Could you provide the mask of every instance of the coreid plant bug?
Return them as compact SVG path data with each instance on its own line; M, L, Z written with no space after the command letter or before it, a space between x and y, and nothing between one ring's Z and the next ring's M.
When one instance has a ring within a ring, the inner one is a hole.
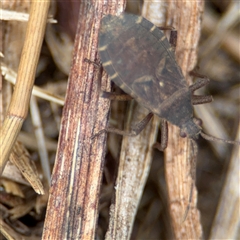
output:
M109 127L98 132L94 137L98 136L105 131L127 136L135 136L140 133L155 114L162 119L161 126L161 144L157 143L154 146L162 151L167 147L167 121L179 127L181 137L188 137L191 141L193 149L193 162L196 162L197 150L197 146L196 141L200 135L204 138L208 140L240 145L240 142L221 139L207 134L202 131L201 120L193 117L193 105L207 103L212 101L212 96L204 96L194 95L195 90L199 89L209 83L209 79L198 74L199 79L193 85L188 86L180 68L175 59L175 52L177 33L175 30L171 30L169 42L160 29L143 17L127 13L123 13L119 16L107 15L102 18L99 36L99 54L102 65L112 81L124 91L128 95L106 92L102 91L102 97L114 100L128 100L133 98L141 105L148 109L150 112L146 117L128 132L121 130ZM195 180L195 169L191 169L191 175L194 182ZM189 200L191 203L193 185L192 184ZM189 207L188 205L184 218L186 218Z

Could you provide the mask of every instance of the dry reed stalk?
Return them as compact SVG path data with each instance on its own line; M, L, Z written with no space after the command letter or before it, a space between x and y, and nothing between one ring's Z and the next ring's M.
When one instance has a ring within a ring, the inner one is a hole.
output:
M64 104L64 98L53 94L52 92L34 85L32 91L32 95L36 96L42 99L44 99L51 102L56 103L63 106ZM11 83L15 85L16 83L17 74L16 73L14 70L7 66L3 63L1 63L0 68L4 77L4 79Z
M45 1L41 2L37 1L32 1L30 12L30 16L27 28L26 37L23 48L20 62L19 67L17 81L11 102L4 121L3 125L1 129L0 140L1 155L0 156L0 169L1 174L7 161L12 148L16 140L22 126L24 120L28 112L29 104L32 89L35 77L36 69L40 53L42 43L44 35L50 1Z
M110 209L110 217L109 224L106 236L106 239L130 239L137 211L148 176L153 155L153 145L156 141L158 130L159 119L155 117L153 119L139 135L134 137L123 137L119 162L118 175L115 183L114 196ZM131 103L131 106L126 113L127 117L126 125L125 129L128 130L135 125L146 116L149 111L139 105ZM150 5L149 2L144 5ZM161 2L156 4L161 5Z
M227 174L223 189L221 193L220 199L214 221L211 229L211 233L209 239L239 239L239 220L240 198L240 194L239 185L240 179L239 164L240 156L239 147L235 146L233 150L229 165ZM237 135L240 136L240 126L239 126Z
M138 136L134 137L123 137L122 145L119 163L118 174L115 185L114 200L110 208L110 217L108 231L106 235L106 239L130 239L134 222L138 207L147 179L151 164L153 149L152 147L156 140L158 119L154 118ZM128 112L127 128L129 130L131 126L134 125L140 121L147 115L148 111L139 105L132 103Z
M69 78L68 89L63 114L57 154L55 164L52 175L52 183L42 239L94 239L96 232L96 225L98 217L98 210L99 194L105 157L106 139L106 134L103 134L93 139L92 138L96 133L106 127L110 103L109 101L100 97L97 85L97 81L100 71L91 64L84 61L85 57L92 60L97 60L97 53L98 31L103 14L110 13L114 14L123 11L124 1L97 1L91 6L89 2L85 1L80 5L78 26L75 41L72 66ZM107 79L106 73L102 76L102 89L110 91L110 83Z
M184 139L179 136L179 130L177 127L169 125L169 138L168 147L165 152L165 172L169 198L169 206L171 219L171 223L173 230L176 239L200 239L202 236L202 229L200 221L200 213L196 206L197 202L197 196L195 182L192 180L190 172L191 168L191 162L196 161L193 156L193 150L189 139ZM197 49L201 28L201 17L203 10L203 2L197 1L169 1L166 14L167 18L166 21L167 25L171 25L177 29L178 33L178 37L176 51L176 58L178 63L182 70L183 74L186 78L190 86L192 81L188 73L194 69L197 59ZM188 202L192 183L193 185L193 193L191 203ZM190 204L190 209L184 222L184 219L185 212L189 204Z
M105 239L130 239L134 221L137 209L150 167L152 155L152 146L156 138L156 125L158 121L155 119L153 123L151 122L143 132L137 137L124 137L121 151L118 175L115 186L115 197L110 209L110 222L107 234ZM179 129L169 125L169 145L166 151L165 161L167 181L169 192L171 223L173 230L176 239L200 239L202 235L199 213L196 207L196 192L195 187L190 209L186 220L184 221L184 215L190 201L188 201L192 183L190 172L190 163L192 156L192 150L187 141L179 137ZM164 19L164 15L169 17L161 25L173 25L178 30L179 36L177 50L176 48L177 59L185 75L194 68L196 61L197 44L200 36L200 21L199 21L203 6L197 2L180 2L182 3L171 2L160 7L161 3L148 2L143 5L143 15L157 23L158 19ZM141 107L135 107L130 109L128 113L135 120L127 122L127 129L136 122L136 114L139 119L143 118L146 113ZM159 11L155 12L151 9L161 9L162 15ZM188 25L183 23L189 22Z

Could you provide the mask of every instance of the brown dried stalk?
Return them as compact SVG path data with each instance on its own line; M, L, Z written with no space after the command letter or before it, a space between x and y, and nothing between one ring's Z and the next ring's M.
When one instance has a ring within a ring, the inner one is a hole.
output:
M121 150L120 163L116 185L115 199L110 210L110 222L107 234L105 239L130 239L135 215L147 177L151 161L152 153L152 146L155 140L156 134L156 119L152 125L148 126L138 137L124 137ZM186 140L179 137L179 129L170 125L169 130L169 144L165 158L166 174L168 186L169 194L171 222L176 239L199 239L202 234L199 213L196 207L196 194L195 189L187 219L184 221L185 212L189 203L189 197L192 181L190 174L190 162L192 155L191 148ZM182 68L185 75L194 68L196 61L196 48L200 33L200 16L203 6L196 2L189 3L185 2L178 3L170 1L168 5L161 6L161 3L151 2L147 1L144 5L142 14L150 20L154 20L155 23L159 23L157 19L161 18L164 13L168 16L165 23L161 22L162 25L172 25L178 30L179 34L177 53L178 62ZM128 113L134 118L139 117L138 121L147 113L140 107L133 107ZM155 10L157 8L161 9L161 14L158 10L158 16L151 11L151 3ZM137 120L128 121L128 129ZM190 23L184 25L187 20Z
M115 200L112 204L110 210L110 221L108 231L106 235L106 239L130 239L137 209L142 195L148 175L150 169L153 151L152 147L156 140L157 129L158 121L155 117L137 137L125 137L123 138L117 179L115 185ZM133 102L127 114L128 114L127 129L139 122L147 115L148 111L142 107Z
M235 146L231 157L225 182L224 187L222 191L220 201L218 205L217 212L211 229L211 233L209 239L239 239L239 214L240 204L239 185L240 179L239 170L239 166L240 154L239 147ZM240 126L239 126L237 135L240 136Z
M43 186L38 176L37 169L36 171L36 167L34 164L30 159L29 153L21 143L17 141L14 146L12 150L12 152L9 158L10 162L16 166L20 171L25 178L31 185L35 191L39 194L44 194L44 191ZM5 172L5 170L3 173L3 177Z
M118 174L115 185L114 201L110 208L110 220L108 230L106 235L106 239L130 239L136 214L148 176L149 171L150 169L153 152L152 146L156 142L156 138L158 130L157 127L159 122L158 118L155 117L138 136L132 137L123 137L119 165ZM139 122L146 116L149 111L135 103L131 103L131 106L129 110L126 114L128 117L126 125L126 129L128 130L138 122Z
M68 86L68 90L63 114L62 123L56 160L52 176L52 183L43 234L43 239L95 239L96 225L98 214L98 208L99 194L105 157L106 139L106 133L92 139L92 137L101 130L106 127L110 101L102 98L100 98L97 86L97 80L99 76L99 70L92 65L84 61L85 57L91 60L96 60L97 56L97 52L98 32L102 15L107 12L114 14L123 10L123 1L109 1L109 5L104 1L96 1L94 5L90 5L89 1L82 1L79 13L80 16L75 41L73 60ZM102 80L102 89L110 91L110 83L104 73Z
M191 178L190 172L192 157L192 148L188 139L182 139L179 135L179 129L174 126L169 126L169 138L168 147L165 152L165 167L166 179L168 187L170 213L174 234L176 239L200 239L202 235L202 228L200 222L200 215L198 210L196 207L197 198L195 185ZM197 45L200 37L201 21L200 21L203 10L203 2L199 1L170 1L167 10L167 25L173 25L178 31L178 38L176 52L177 61L187 79L189 86L191 83L188 74L195 67L197 55ZM189 203L189 196L192 183L194 184L193 194L188 214L186 220L184 221L184 215Z
M56 95L53 93L37 86L35 85L34 84L32 91L32 95L33 95L51 102L56 103L60 105L64 105L64 98ZM5 64L1 62L0 67L1 71L3 76L4 76L4 79L11 83L15 85L17 76L16 72Z
M45 1L41 2L37 1L32 1L30 13L30 18L28 24L27 31L20 62L18 73L17 81L11 102L5 118L5 120L1 129L0 138L0 147L1 151L0 160L0 169L1 174L7 161L12 148L15 142L21 128L23 122L27 115L29 106L29 102L34 81L36 69L38 61L42 43L44 35L50 1Z

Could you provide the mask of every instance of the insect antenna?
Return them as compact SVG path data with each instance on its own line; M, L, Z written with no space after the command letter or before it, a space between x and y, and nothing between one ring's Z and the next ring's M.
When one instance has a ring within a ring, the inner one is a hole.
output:
M203 132L200 132L200 134L203 138L207 140L212 141L227 143L236 145L240 145L240 142L238 141L225 140L225 139L218 138L214 136L207 134Z
M190 188L190 192L188 201L188 205L185 211L183 219L183 223L185 221L189 212L191 203L192 201L194 184L196 181L196 165L198 149L198 146L195 140L191 139L191 143L193 151L193 155L191 163L190 172L192 179L192 183ZM238 141L234 141L222 139L205 133L204 132L200 132L200 135L205 139L211 141L221 142L226 143L237 145L240 145L240 142Z

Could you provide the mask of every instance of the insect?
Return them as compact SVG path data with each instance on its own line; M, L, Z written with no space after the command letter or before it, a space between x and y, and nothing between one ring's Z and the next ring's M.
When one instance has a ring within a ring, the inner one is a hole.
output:
M171 31L169 42L160 29L143 17L127 13L123 13L119 16L107 15L102 18L99 36L99 44L98 49L103 68L108 74L110 79L128 95L118 95L115 93L106 92L102 91L102 96L112 100L128 100L133 98L141 105L148 109L150 112L146 117L128 132L110 127L105 128L96 134L93 138L106 131L128 136L135 136L140 133L155 114L161 118L161 144L157 143L153 146L162 151L167 147L168 138L167 135L167 122L174 124L180 128L180 136L190 138L193 150L193 157L190 172L192 177L192 181L189 198L189 203L184 215L184 220L186 219L190 206L194 184L196 177L195 167L197 155L197 146L196 141L200 135L204 138L208 140L240 145L240 142L221 139L207 134L202 131L201 120L193 117L193 105L207 103L212 101L212 96L202 96L194 95L194 91L208 84L210 79L197 75L199 78L193 85L188 86L180 68L176 61L174 52L176 45L177 31ZM84 60L98 66L97 64L89 60Z
M110 128L104 130L130 136L138 134L150 120L154 114L165 120L179 127L181 137L187 137L193 140L194 144L199 135L206 139L220 141L240 145L238 142L221 139L208 135L202 131L200 120L193 117L193 105L212 101L212 96L198 96L194 95L194 91L209 83L207 78L200 79L195 83L189 87L175 59L174 46L171 46L166 37L156 26L143 17L125 13L119 16L107 15L102 19L99 37L99 53L102 65L112 81L144 107L151 111L145 119L141 122L129 133L124 133L123 131ZM164 150L166 143L157 148Z

